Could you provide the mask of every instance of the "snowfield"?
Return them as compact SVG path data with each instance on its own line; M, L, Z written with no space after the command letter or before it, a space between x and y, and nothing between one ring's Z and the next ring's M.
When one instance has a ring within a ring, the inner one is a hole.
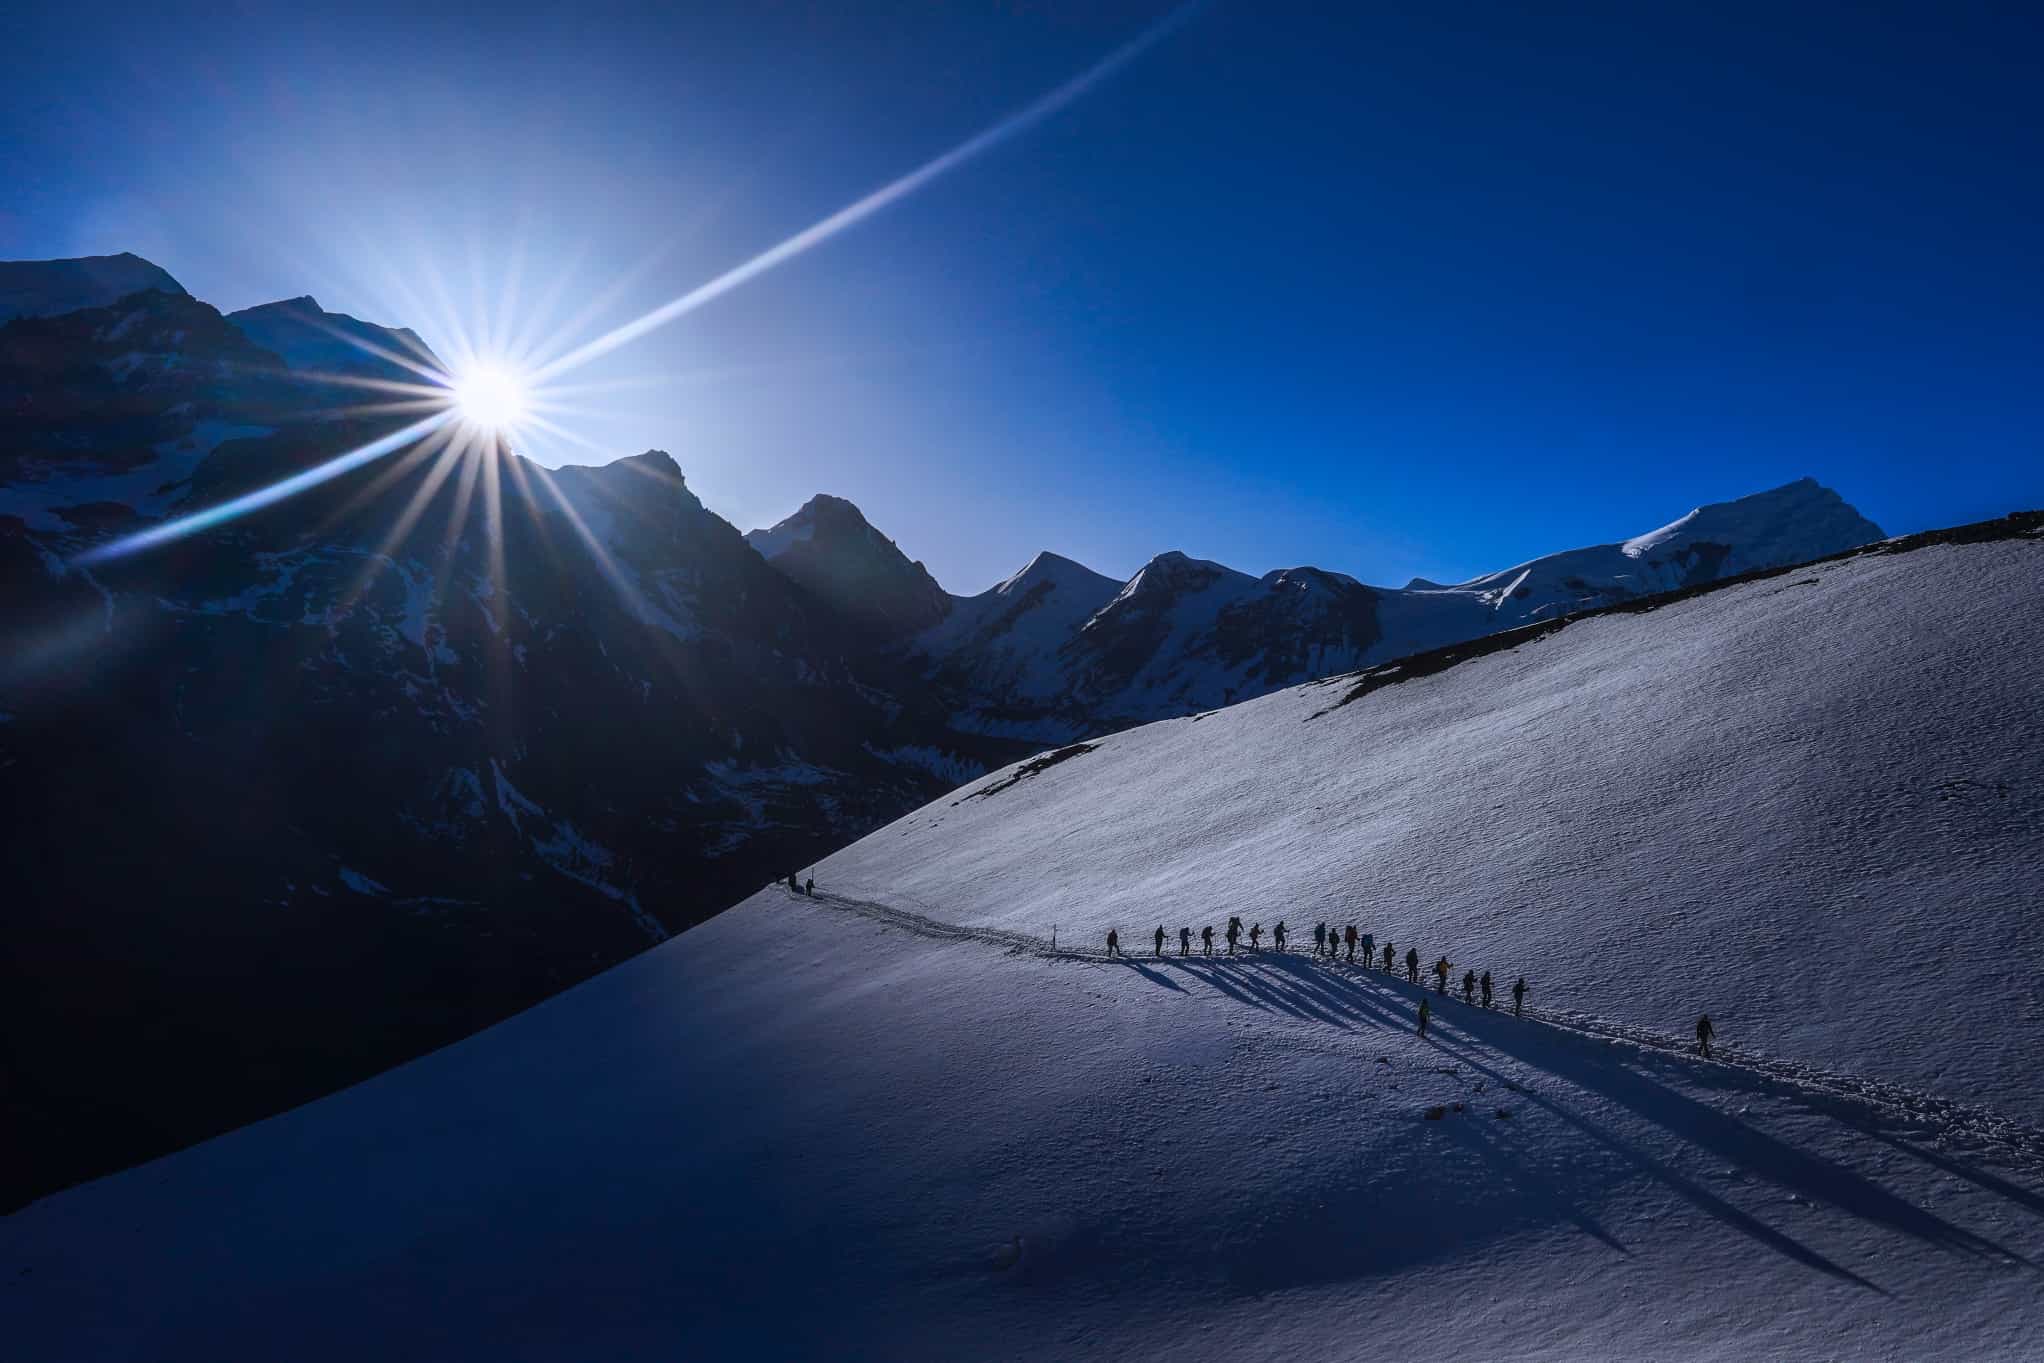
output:
M775 889L493 1029L309 1106L35 1204L0 1222L0 1336L20 1358L587 1359L777 1358L2036 1359L2044 1333L2044 1095L2031 1070L2044 1017L2036 607L2044 545L2035 535L1851 557L1632 613L1602 614L1404 681L1351 676L1136 730L982 779L820 863L814 900ZM1532 986L1527 1019L1437 998L1431 1036L1412 1034L1417 987L1300 953L1323 917ZM1229 915L1292 928L1294 952L1178 959L1175 934ZM1679 1040L1701 1009L1719 1021L1722 1056L1703 1062ZM1131 959L1100 958L1109 925Z

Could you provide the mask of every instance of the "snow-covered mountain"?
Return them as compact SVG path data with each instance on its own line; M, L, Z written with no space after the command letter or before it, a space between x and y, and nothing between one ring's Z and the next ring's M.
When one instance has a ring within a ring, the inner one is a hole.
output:
M128 295L148 291L180 295L186 292L165 270L129 252L115 255L36 261L0 261L0 322L19 317L51 316L88 308L105 307Z
M27 1357L843 1358L1310 1359L2028 1360L2044 1327L2044 1099L2032 1072L2043 979L2044 731L2036 724L2035 599L2044 577L2044 516L2035 513L1489 638L1034 758L937 800L822 862L814 899L775 889L505 1024L316 1104L34 1205L0 1222L0 1303L11 1343ZM1433 995L1429 1036L1413 1034L1420 989L1383 972L1307 956L1314 922L1342 923L1532 990L1525 1018ZM1152 928L1220 926L1229 914L1293 930L1289 953L1152 955ZM1706 1062L1686 1042L1699 1012L1717 1020L1719 1055ZM1125 961L1105 960L1101 939L1118 926Z
M1841 552L1882 538L1882 531L1832 491L1807 478L1774 490L1696 509L1670 525L1622 542L1554 554L1451 587L1417 580L1400 589L1367 586L1346 575L1303 566L1255 577L1177 552L1161 553L1123 585L1055 555L1042 554L1016 576L975 597L948 598L847 503L822 497L796 517L750 539L794 579L845 598L886 601L894 623L933 619L909 644L951 699L955 726L966 731L1066 741L1133 724L1229 704L1293 684L1537 620ZM813 541L811 509L821 503L850 531Z

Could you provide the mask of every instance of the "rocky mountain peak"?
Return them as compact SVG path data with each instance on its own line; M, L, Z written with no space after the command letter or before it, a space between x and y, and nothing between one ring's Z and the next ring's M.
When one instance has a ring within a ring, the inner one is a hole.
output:
M187 292L168 272L131 252L113 255L34 261L0 261L0 321L23 316L54 316L83 309L106 306L133 294L149 290L181 296Z
M919 561L910 560L893 541L872 526L853 502L827 494L816 494L795 513L772 527L750 531L745 540L787 577L864 625L892 636L904 636L929 627L947 616L953 602Z

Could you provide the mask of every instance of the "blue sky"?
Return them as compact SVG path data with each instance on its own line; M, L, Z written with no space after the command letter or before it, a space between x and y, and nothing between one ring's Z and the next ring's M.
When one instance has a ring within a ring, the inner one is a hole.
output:
M588 366L571 427L589 448L552 442L534 451L551 463L665 447L709 505L744 528L778 519L816 490L848 496L954 591L979 590L1048 547L1120 576L1170 547L1253 571L1308 562L1380 582L1462 578L1543 552L1642 532L1702 502L1816 475L1894 533L2043 505L2044 101L2033 75L2044 31L2034 6L1341 6L1221 0L1062 112L784 266ZM584 320L578 339L661 304L984 129L1140 32L1168 7L1101 3L467 7L420 18L407 7L38 6L0 18L0 257L139 251L223 310L310 292L328 307L426 333Z

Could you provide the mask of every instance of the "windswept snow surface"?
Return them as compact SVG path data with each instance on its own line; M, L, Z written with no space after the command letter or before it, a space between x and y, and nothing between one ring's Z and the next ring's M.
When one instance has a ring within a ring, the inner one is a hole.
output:
M2029 1060L2039 1028L2036 675L2025 608L2044 573L2044 543L2025 540L1871 554L1567 629L1354 699L1344 679L1130 732L987 778L823 861L814 900L775 889L500 1026L318 1103L40 1202L0 1222L0 1333L23 1358L559 1358L2034 1359L2044 1322L2044 1132ZM1526 1020L1437 998L1433 1035L1413 1036L1414 986L1298 954L1154 960L1150 930L1223 923L1229 911L1309 937L1323 916L1534 986ZM1703 1007L1720 1022L1721 1059L1690 1056L1679 1037ZM1109 924L1132 959L1099 959Z

